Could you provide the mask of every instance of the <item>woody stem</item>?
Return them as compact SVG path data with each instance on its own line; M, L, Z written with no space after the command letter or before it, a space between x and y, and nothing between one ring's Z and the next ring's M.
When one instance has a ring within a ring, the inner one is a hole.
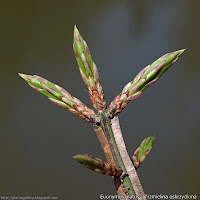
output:
M118 185L118 194L120 193L122 194L120 191L120 187L123 188L123 189L123 195L138 195L140 200L145 200L144 193L138 177L135 169L126 150L125 144L122 135L119 124L118 118L116 117L112 120L108 117L106 112L104 111L100 111L99 114L100 122L100 126L103 132L104 136L101 136L101 138L105 136L106 140L103 141L104 144L102 144L102 139L99 138L105 153L108 160L111 164L113 162L115 166L120 167L123 171L127 173L128 175L123 178L123 181L114 179L115 185ZM107 142L107 146L105 149L105 142ZM99 134L97 134L98 136L99 137ZM118 184L115 183L118 182ZM109 152L108 150L109 147Z

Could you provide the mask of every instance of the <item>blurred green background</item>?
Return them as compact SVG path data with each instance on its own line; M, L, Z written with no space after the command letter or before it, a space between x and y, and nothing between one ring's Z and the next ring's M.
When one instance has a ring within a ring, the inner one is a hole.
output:
M111 102L127 82L131 81L140 70L165 53L184 48L188 48L177 62L155 85L150 87L137 99L130 103L127 107L119 116L124 137L130 156L145 137L153 135L156 137L153 150L138 171L145 193L150 194L195 194L200 196L200 175L199 171L200 165L199 145L200 137L200 105L199 79L200 69L199 63L200 41L200 11L200 0L174 0L162 1L154 0L122 1L118 0L98 1L79 0L69 1L36 0L22 1L7 0L0 2L1 38L0 46L1 86L0 169L0 195L25 196L58 196L60 200L73 199L99 199L100 194L115 194L116 192L111 178L96 174L84 168L73 160L72 156L79 153L87 153L100 158L106 159L94 131L91 123L87 123L64 109L53 104L40 94L28 86L26 82L19 77L17 73L37 74L63 87L90 107L92 107L86 88L80 77L75 58L72 49L73 26L76 24L89 46L94 60L98 67L107 102Z

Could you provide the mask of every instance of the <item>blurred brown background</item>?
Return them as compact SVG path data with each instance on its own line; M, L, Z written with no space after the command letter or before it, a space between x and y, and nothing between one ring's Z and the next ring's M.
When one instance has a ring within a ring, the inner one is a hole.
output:
M0 46L1 86L0 167L0 195L26 196L58 196L60 200L71 199L99 199L99 194L115 194L116 192L111 178L96 174L84 168L73 160L72 156L79 153L86 153L105 159L104 155L93 129L92 124L88 123L60 107L53 104L40 94L29 87L26 82L19 77L17 73L38 74L63 87L90 107L92 107L86 88L80 77L75 58L72 49L73 25L77 25L82 35L88 44L94 60L99 68L100 77L108 104L120 92L125 84L134 78L141 69L165 53L183 48L188 48L173 67L153 86L149 88L137 99L130 103L124 111L119 115L126 145L130 156L145 137L154 135L156 138L153 150L138 171L145 193L150 194L195 194L200 196L199 187L200 149L199 145L200 137L200 105L199 79L200 69L199 61L200 43L200 2L196 0L179 0L158 1L154 0L126 1L93 1L83 0L65 1L38 0L20 1L8 0L0 2L1 38Z

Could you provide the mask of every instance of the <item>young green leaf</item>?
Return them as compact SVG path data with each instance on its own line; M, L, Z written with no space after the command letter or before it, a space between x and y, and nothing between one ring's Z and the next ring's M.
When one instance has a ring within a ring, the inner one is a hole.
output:
M115 115L121 112L126 106L129 102L136 98L148 87L153 84L163 75L165 71L175 63L180 55L186 50L184 49L169 53L168 53L164 55L152 63L139 72L137 76L132 81L125 85L125 86L120 94L113 100L109 106L108 111L111 115Z
M133 155L132 157L132 161L133 163L135 168L137 169L145 159L146 157L150 152L152 150L153 142L155 138L152 136L145 138L140 145L136 150Z
M64 89L57 85L39 76L33 75L34 76L19 73L19 74L24 80L28 82L28 83L31 87L44 95L50 100L54 103L62 107L66 108L66 109L89 122L94 122L96 116L93 110L90 109L78 99L74 97Z
M93 106L97 111L104 110L106 107L106 103L104 99L104 93L101 85L99 79L99 75L97 67L94 62L91 56L91 54L87 45L80 34L76 26L74 28L74 32L73 47L75 55L79 68L80 74L88 89L91 100L93 104Z
M93 170L95 172L106 175L110 176L119 177L122 175L122 170L119 168L115 167L115 166L103 161L100 159L87 154L82 154L84 155L79 154L72 157L82 165L87 168Z

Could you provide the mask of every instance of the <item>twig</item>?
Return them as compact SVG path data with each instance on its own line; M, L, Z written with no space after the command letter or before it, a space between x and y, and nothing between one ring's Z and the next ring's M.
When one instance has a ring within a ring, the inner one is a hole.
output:
M87 154L80 154L73 157L76 160L84 166L98 173L112 176L117 191L120 196L135 195L140 200L146 200L144 192L138 176L134 167L138 168L151 150L152 146L153 137L146 138L136 150L131 161L126 148L121 131L118 117L116 115L120 113L127 105L131 101L136 98L148 87L154 83L163 75L165 71L175 63L180 55L184 52L184 49L169 53L164 55L140 71L136 77L124 87L122 91L110 104L107 109L103 89L100 83L98 70L97 67L92 59L89 49L75 25L74 30L74 37L73 48L81 76L87 87L93 106L97 110L97 114L78 99L59 86L39 76L33 75L19 74L23 79L27 81L30 86L47 97L51 101L75 114L86 121L94 123L94 129L100 142L108 162L105 162L98 158L96 158Z

